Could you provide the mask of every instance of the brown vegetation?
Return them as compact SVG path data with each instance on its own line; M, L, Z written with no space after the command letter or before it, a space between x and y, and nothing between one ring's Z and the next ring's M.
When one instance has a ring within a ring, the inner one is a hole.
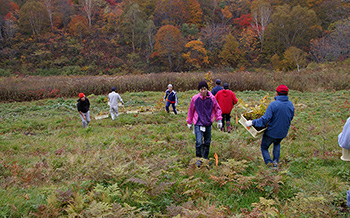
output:
M198 82L205 79L205 74L198 72L196 73L167 73L136 75L114 76L62 76L40 77L31 76L23 77L2 77L0 80L1 91L0 89L0 101L28 101L46 98L67 97L72 97L77 96L79 92L83 92L87 95L94 94L96 95L107 94L112 86L116 86L118 93L130 92L153 91L164 91L169 83L173 84L176 91L183 91L196 89ZM224 82L229 83L231 89L236 91L253 90L273 90L280 84L285 84L292 90L303 91L341 90L350 88L350 76L347 72L346 65L331 66L329 65L320 65L312 69L306 70L299 72L295 71L289 72L247 72L247 71L223 73L224 72L211 73L212 80L219 78Z

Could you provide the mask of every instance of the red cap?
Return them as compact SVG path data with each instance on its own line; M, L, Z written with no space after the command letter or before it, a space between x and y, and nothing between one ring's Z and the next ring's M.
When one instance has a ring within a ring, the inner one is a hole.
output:
M281 94L286 94L284 95L288 94L289 90L287 86L283 85L279 85L276 90L277 92Z
M79 93L79 99L83 98L84 97L85 97L84 93Z

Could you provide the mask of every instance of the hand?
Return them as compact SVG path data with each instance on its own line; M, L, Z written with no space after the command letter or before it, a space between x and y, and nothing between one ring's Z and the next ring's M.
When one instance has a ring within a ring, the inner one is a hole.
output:
M175 103L175 107L177 107L177 105L179 104Z
M222 128L222 122L223 121L219 120L217 122L217 128L220 129Z
M249 121L246 121L245 125L248 127L252 126L253 125L253 121L251 120L247 120Z
M85 115L82 115L84 120L86 120L86 119Z
M188 129L191 129L192 125L193 124L187 124Z

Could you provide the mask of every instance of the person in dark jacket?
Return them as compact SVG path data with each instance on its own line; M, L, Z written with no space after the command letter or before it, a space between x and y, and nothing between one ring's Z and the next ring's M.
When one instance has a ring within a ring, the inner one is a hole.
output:
M187 121L187 125L190 130L194 123L194 130L196 141L196 157L208 159L209 152L211 140L211 129L214 117L216 118L217 124L217 128L220 129L222 128L222 113L219 105L217 101L213 95L208 90L208 86L205 81L201 81L198 86L199 93L193 96L191 100L188 112ZM202 161L197 159L196 165L200 168Z
M90 114L89 110L90 106L90 103L88 99L84 94L85 93L79 93L79 99L77 105L77 109L80 115L82 122L83 129L84 128L88 127L90 120Z
M216 86L212 89L211 93L212 93L214 97L217 93L218 92L224 88L219 84L221 84L221 80L219 79L217 79L216 82Z
M261 118L253 120L248 120L245 126L264 127L268 125L266 130L263 135L261 145L261 150L264 161L266 165L276 167L279 161L280 153L280 142L287 136L292 120L294 116L294 107L292 102L288 98L288 94L289 90L287 86L283 85L277 86L275 101L270 104L267 109L265 113ZM271 158L268 149L272 143L274 144L273 151L273 161Z
M169 83L168 88L165 93L164 100L163 98L164 103L166 100L166 104L165 107L167 112L169 113L169 106L172 105L173 110L175 114L177 114L177 110L176 108L178 99L177 98L177 94L173 89L173 87L171 83L170 85Z
M224 83L224 89L219 91L215 96L215 97L217 100L222 111L223 122L222 131L225 131L225 122L226 120L227 131L229 134L231 129L230 126L230 120L231 116L230 115L233 107L237 102L238 100L235 94L235 93L230 90L229 91L229 87L228 83Z

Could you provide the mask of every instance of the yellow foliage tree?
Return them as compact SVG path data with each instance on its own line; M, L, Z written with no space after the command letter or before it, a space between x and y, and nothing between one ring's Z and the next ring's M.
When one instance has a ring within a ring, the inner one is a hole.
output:
M209 64L209 60L208 58L207 51L204 47L203 43L201 41L197 40L192 40L185 45L187 52L182 55L185 59L187 61L185 61L190 67L194 67L198 69L202 69L200 68L206 65Z
M295 66L299 72L301 67L306 65L307 63L307 53L296 47L292 46L284 52L284 58L283 62L285 67L288 69L295 69Z
M226 36L225 43L222 50L219 55L222 64L228 66L237 67L238 64L241 56L241 52L239 48L239 44L235 38L232 34L229 34Z

